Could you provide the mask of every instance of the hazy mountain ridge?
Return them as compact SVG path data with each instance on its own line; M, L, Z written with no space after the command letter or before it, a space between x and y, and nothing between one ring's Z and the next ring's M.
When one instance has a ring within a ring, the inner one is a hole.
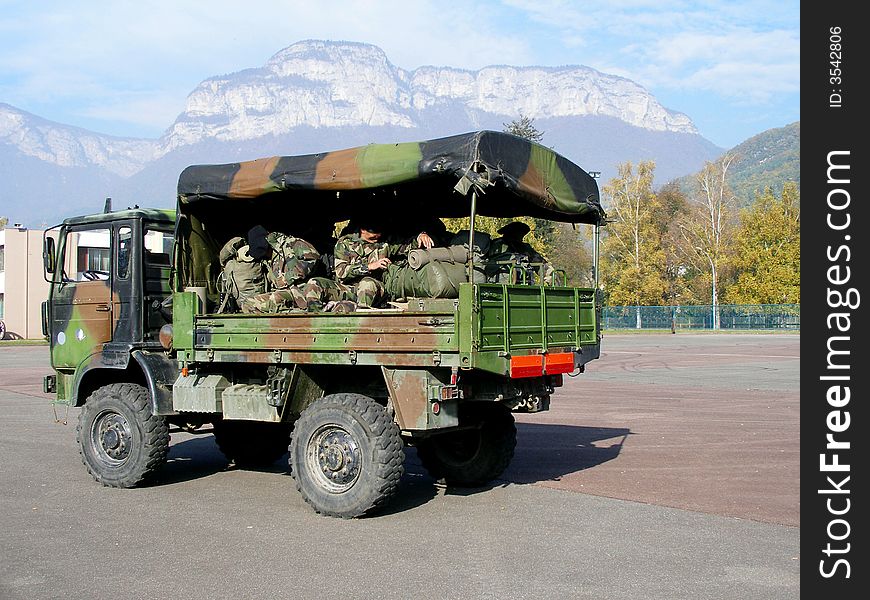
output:
M56 123L17 109L7 104L0 103L0 142L18 149L19 153L62 167L100 167L113 174L120 176L129 176L141 169L143 165L154 158L158 147L156 140L114 137L71 126Z

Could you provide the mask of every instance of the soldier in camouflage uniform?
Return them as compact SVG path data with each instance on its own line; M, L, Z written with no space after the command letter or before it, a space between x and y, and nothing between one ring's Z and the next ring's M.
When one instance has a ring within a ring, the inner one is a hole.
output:
M384 272L395 257L405 254L411 249L418 247L431 248L434 244L430 236L422 231L410 243L398 244L382 241L383 231L379 225L371 223L361 223L358 232L346 234L339 238L334 250L335 260L334 270L336 279L342 289L349 289L354 293L360 306L371 307L379 306L385 299L385 288L382 281Z
M276 313L322 309L324 299L324 285L314 281L308 282L320 256L314 246L305 240L278 232L269 233L263 226L256 226L248 232L248 254L255 260L264 261L269 291L243 298L240 303L242 311L246 313Z
M496 261L510 261L516 264L518 268L527 273L527 283L534 284L534 273L538 274L543 284L552 284L555 270L531 245L523 241L523 237L530 231L529 225L518 221L514 221L497 230L502 237L492 240L488 254L489 258ZM510 283L522 283L522 281L507 281L506 277L500 276L500 280ZM509 264L503 267L505 273L509 272Z

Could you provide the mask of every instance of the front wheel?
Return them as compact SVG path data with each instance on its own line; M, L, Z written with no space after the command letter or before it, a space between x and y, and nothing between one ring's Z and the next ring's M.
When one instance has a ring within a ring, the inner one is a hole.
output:
M396 492L403 472L404 452L399 430L384 408L370 398L358 394L343 393L326 396L316 401L303 411L291 436L289 460L292 475L302 496L319 514L346 518L358 517L385 504Z
M459 413L460 430L439 434L420 440L417 445L417 452L422 464L433 477L444 479L447 484L462 487L475 487L484 485L501 475L512 459L516 443L516 429L513 416L505 406L491 402L469 402L460 406Z
M119 383L102 386L90 395L80 413L77 431L77 437L83 462L90 473L97 481L107 486L122 488L134 487L153 475L164 463L168 454L169 442L168 427L164 418L152 414L149 392L139 384Z

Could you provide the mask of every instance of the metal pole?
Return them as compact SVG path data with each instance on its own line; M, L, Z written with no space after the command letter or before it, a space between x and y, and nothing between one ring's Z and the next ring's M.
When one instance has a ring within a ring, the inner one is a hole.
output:
M593 244L593 275L594 287L597 291L599 287L599 259L600 237L600 225L596 224L594 227Z
M471 206L471 210L469 232L468 252L467 267L467 278L468 282L473 282L474 256L474 238L477 197L476 190L472 190Z

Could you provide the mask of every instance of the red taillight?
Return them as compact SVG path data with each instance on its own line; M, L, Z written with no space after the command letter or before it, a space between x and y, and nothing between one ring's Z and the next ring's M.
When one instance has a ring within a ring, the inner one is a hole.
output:
M541 356L537 354L511 357L510 366L510 378L538 377L544 375L555 375L572 372L575 369L573 353L542 354Z
M547 354L545 360L545 373L550 375L569 373L575 370L574 353L559 353L557 354Z
M510 377L514 378L537 377L543 375L543 355L525 355L523 356L515 356L511 358L510 367Z

